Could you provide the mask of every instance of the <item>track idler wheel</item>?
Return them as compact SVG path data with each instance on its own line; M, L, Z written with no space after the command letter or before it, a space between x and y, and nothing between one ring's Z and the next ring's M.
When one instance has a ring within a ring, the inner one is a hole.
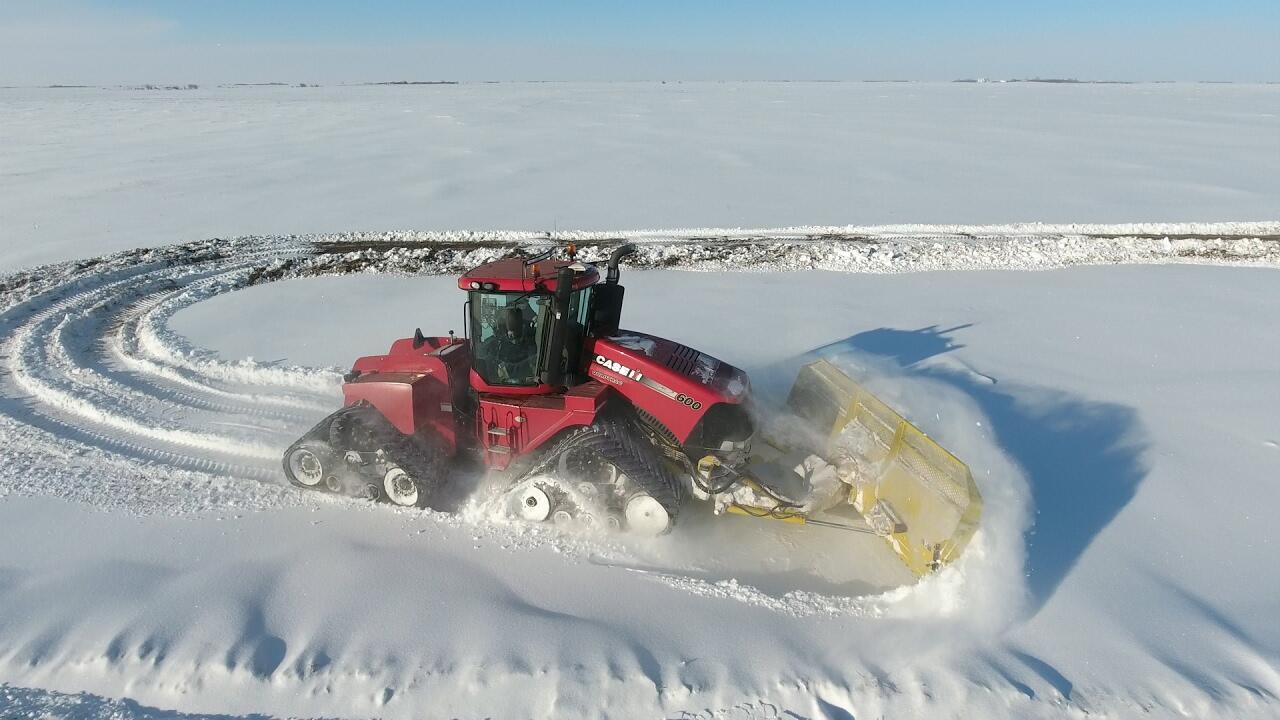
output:
M387 500L393 504L404 507L416 507L419 502L421 492L417 482L404 470L397 466L392 466L384 473L382 490Z
M639 493L629 498L625 506L624 512L627 530L638 535L657 536L667 532L671 527L671 517L665 507L657 500L647 493Z
M338 462L327 444L311 439L295 445L288 450L284 459L284 468L287 477L292 484L305 488L316 488L323 483L327 486L338 482L336 475Z
M544 489L533 483L530 483L517 494L516 501L516 510L519 516L524 520L532 522L544 522L552 515L552 499Z

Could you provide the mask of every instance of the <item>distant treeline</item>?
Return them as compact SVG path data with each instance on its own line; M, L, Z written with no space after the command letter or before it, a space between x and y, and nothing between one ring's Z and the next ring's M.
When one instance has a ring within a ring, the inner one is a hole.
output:
M1119 85L1148 84L1234 84L1238 81L1224 80L1083 80L1075 78L1033 78L994 79L984 78L961 78L950 81L954 83L986 83L997 84L1020 83ZM201 86L195 83L181 84L149 84L108 86L76 84L54 84L39 86L0 85L0 89L21 89L26 86L41 89L112 89L158 91L198 90ZM765 84L779 83L919 83L932 81L889 79L835 80L830 79L800 80L783 80L739 81L688 81L696 83L700 82L727 83L757 82ZM460 85L461 81L443 80L417 81L399 80L350 83L339 83L331 87L374 86L417 86ZM220 84L213 87L222 88L257 87L280 87L319 88L324 86L318 83L265 82ZM564 84L572 81L546 80L532 80L510 81L485 80L481 81L468 81L468 84ZM665 85L667 80L646 81L618 81L626 83L660 82ZM1280 81L1258 81L1258 84L1275 85ZM682 84L686 81L672 79L671 83Z

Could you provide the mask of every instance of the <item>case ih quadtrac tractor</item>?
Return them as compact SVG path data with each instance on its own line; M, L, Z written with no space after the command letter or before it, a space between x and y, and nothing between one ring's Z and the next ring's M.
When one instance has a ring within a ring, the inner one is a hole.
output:
M881 534L914 573L923 574L957 557L976 528L982 504L968 468L827 361L812 362L801 370L779 419L762 429L751 403L751 381L740 369L680 343L619 327L624 295L617 265L636 248L629 244L612 251L603 280L595 265L578 261L571 245L559 260L554 249L535 258L507 258L479 266L462 276L466 337L416 335L395 341L387 354L359 358L343 383L344 405L286 450L283 468L293 484L324 491L361 495L404 506L429 505L457 461L475 458L505 486L504 508L514 518L656 535L672 530L683 504L691 499L712 503L714 511Z

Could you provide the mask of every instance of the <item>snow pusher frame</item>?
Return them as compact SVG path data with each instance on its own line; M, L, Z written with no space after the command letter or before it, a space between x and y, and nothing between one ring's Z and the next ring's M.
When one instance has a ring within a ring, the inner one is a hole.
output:
M982 511L982 499L968 466L831 363L823 359L804 366L798 374L787 401L788 411L808 429L797 438L792 432L787 439L768 438L743 468L734 473L743 493L730 489L718 505L723 512L800 524L811 524L883 536L912 573L921 577L958 558L976 530ZM778 483L763 478L779 461L790 471L819 487L825 473L828 492L811 492L803 502L792 502L777 493ZM855 510L866 525L852 524L838 513L843 506ZM720 469L714 459L704 459L698 470L705 477Z

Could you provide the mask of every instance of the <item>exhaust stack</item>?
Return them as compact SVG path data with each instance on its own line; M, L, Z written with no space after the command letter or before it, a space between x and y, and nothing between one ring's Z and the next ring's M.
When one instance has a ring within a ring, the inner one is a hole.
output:
M619 265L621 259L634 253L638 250L634 244L628 243L615 249L610 255L607 266L606 284L617 285L620 276Z

